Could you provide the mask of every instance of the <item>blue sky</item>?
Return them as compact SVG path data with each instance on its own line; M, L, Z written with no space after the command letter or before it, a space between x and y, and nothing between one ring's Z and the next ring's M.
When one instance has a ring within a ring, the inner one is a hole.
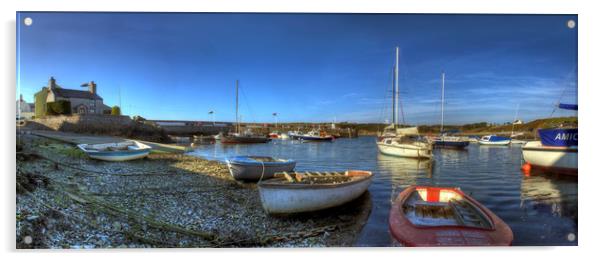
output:
M566 22L571 19L577 21L577 15L414 15L392 14L345 14L125 13L17 13L17 78L17 95L22 93L27 101L33 101L33 96L53 75L60 86L76 89L81 83L93 80L98 84L98 91L107 105L118 105L121 96L122 111L129 115L140 115L148 119L211 120L208 111L215 110L215 120L234 121L235 80L240 80L240 108L243 121L274 122L273 112L277 112L279 122L301 121L320 122L340 121L363 122L383 122L390 118L391 76L395 45L401 48L400 87L405 122L412 124L434 124L440 121L441 70L446 72L445 122L449 123L492 122L512 121L520 103L519 119L527 120L549 117L556 102L577 102L577 28L569 29ZM31 26L25 26L22 21L26 16L33 19ZM553 116L574 115L574 112L557 112Z

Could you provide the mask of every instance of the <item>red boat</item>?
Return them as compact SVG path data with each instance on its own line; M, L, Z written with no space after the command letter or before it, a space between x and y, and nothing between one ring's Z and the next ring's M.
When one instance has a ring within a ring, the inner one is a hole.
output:
M492 212L472 198L466 195L458 188L448 188L417 186L411 186L400 193L392 206L389 218L389 228L393 237L404 246L509 246L513 239L513 234L509 226Z

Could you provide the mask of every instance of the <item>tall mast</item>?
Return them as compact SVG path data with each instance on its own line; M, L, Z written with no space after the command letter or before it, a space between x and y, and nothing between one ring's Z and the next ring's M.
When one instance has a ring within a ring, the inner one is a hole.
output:
M443 126L444 108L444 88L445 78L445 74L446 73L442 72L442 84L441 101L441 120L440 133L443 133Z
M515 115L513 123L512 121L512 126L511 137L512 137L514 133L513 134L515 122L517 121L518 113L520 105L520 102L519 104L518 102L516 111Z
M394 123L395 129L397 129L398 121L398 112L399 88L398 78L399 64L399 47L396 47L396 53L395 72L395 93L394 98L395 96L394 119Z
M238 107L238 80L236 80L236 133L239 133L239 124Z
M395 68L392 68L392 75L391 73L392 79L392 90L391 88L392 96L392 118L391 125L392 123L395 127L396 120L396 116L395 111L396 105L395 86Z

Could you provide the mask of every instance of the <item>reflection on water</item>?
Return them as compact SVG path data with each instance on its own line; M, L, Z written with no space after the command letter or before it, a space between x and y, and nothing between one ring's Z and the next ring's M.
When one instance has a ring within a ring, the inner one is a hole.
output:
M333 170L356 169L371 170L374 174L373 183L369 189L372 202L372 209L366 224L358 237L356 246L389 246L396 245L389 234L388 227L388 216L391 203L403 189L410 185L429 185L459 187L494 212L510 226L514 233L514 245L577 245L577 240L568 240L577 236L577 179L537 173L527 177L520 171L522 156L520 146L480 146L473 143L464 150L435 150L433 161L391 157L378 153L374 137L361 137L356 139L340 139L330 143L303 143L296 141L276 141L266 144L238 145L205 145L197 147L191 154L212 159L223 160L226 156L239 155L265 155L298 160L297 170Z

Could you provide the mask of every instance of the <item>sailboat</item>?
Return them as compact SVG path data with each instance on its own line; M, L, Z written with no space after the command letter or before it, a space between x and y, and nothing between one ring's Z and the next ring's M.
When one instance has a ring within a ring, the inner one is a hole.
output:
M549 129L539 129L538 131L541 141L531 141L526 143L522 148L523 160L532 167L570 175L577 175L578 171L578 128L551 128ZM559 103L558 108L577 111L577 105L573 104L565 104Z
M383 132L377 139L377 146L380 153L392 156L416 158L432 158L432 145L419 136L418 128L416 126L407 128L398 128L398 120L399 86L398 76L399 54L399 47L396 47L396 52L395 73L393 93L393 108L392 112L393 116L393 124L385 128Z
M519 136L524 134L522 133L514 133L514 128L516 124L518 124L520 123L517 123L518 119L518 114L520 106L520 104L517 104L517 107L514 119L512 123L512 128L510 137L511 139L510 143L513 144L518 144L520 145L528 143L526 142L528 141L517 139L515 138Z
M236 120L235 133L230 133L221 137L220 142L224 144L228 144L251 143L266 143L270 141L269 137L254 134L248 130L240 134L240 124L238 114L238 80L236 80Z
M456 136L450 136L446 135L443 131L444 129L443 125L444 105L444 101L445 79L445 74L446 73L442 72L442 84L441 107L441 119L440 132L440 136L434 139L433 143L433 147L438 148L465 149L470 143L467 138Z

